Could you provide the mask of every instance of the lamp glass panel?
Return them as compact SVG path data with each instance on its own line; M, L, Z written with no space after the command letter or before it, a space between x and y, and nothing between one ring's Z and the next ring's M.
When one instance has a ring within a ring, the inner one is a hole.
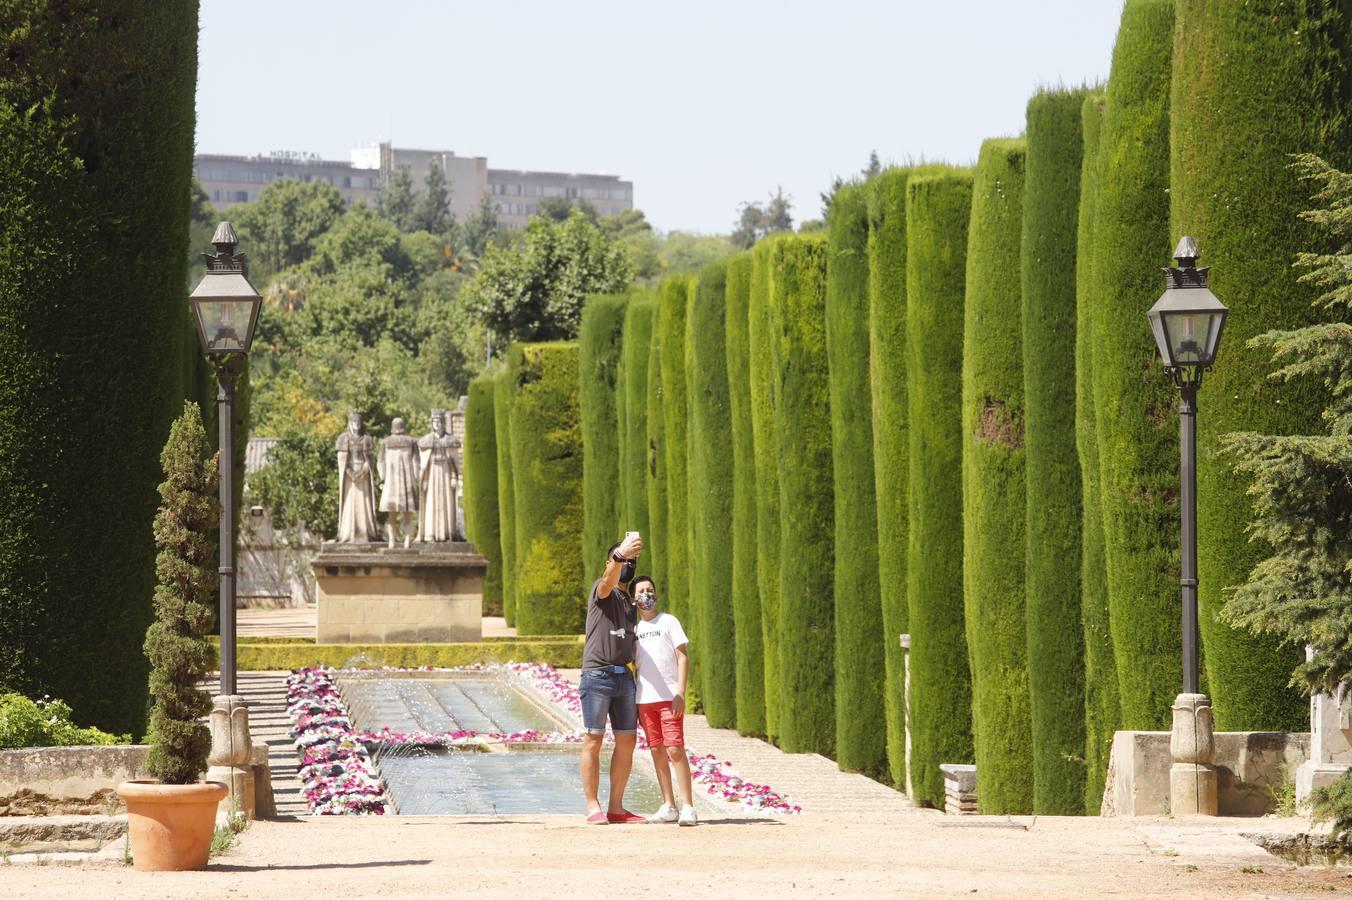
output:
M1161 314L1152 310L1148 315L1149 321L1159 354L1166 365L1170 364L1169 342L1164 329Z
M1201 312L1184 312L1164 313L1163 318L1173 363L1177 366L1207 366L1211 364L1222 316L1214 311Z
M255 300L249 298L231 299L214 298L196 301L195 306L199 320L204 349L208 353L246 351Z

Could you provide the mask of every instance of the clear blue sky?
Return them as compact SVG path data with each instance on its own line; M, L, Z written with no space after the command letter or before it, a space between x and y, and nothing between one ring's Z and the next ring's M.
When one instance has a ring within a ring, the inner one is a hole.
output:
M657 228L728 232L740 201L763 199L779 185L794 199L795 220L819 216L818 192L862 167L875 147L884 162L917 159L971 162L983 138L1021 133L1027 100L1039 86L1098 82L1106 78L1122 0L946 0L764 2L689 0L661 5L632 0L479 0L354 2L350 0L203 0L197 134L198 152L253 154L295 149L346 161L352 147L385 139L401 147L442 149L487 157L493 167L612 173L635 182L635 203Z

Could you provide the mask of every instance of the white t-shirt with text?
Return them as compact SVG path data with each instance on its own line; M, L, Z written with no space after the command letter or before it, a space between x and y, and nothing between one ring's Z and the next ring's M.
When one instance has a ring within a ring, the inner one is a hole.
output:
M637 624L635 657L638 677L636 702L640 704L672 701L679 686L678 679L677 648L687 644L688 640L678 618L660 611L651 621L644 621L641 616Z

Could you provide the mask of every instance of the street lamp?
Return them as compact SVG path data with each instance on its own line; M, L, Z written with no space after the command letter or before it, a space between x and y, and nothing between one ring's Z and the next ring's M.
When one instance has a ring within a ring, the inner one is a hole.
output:
M1212 368L1228 310L1208 289L1208 269L1195 266L1200 253L1192 238L1184 235L1174 252L1177 266L1164 268L1167 289L1147 314L1164 365L1180 391L1180 472L1182 644L1183 690L1172 707L1170 806L1173 815L1217 815L1217 776L1211 761L1215 750L1211 701L1199 692L1196 509L1196 428L1197 394L1205 372Z
M220 591L220 688L223 695L236 695L235 557L234 448L234 402L236 373L231 363L247 356L251 346L262 298L248 280L245 254L234 252L239 240L229 222L220 222L211 240L217 252L203 255L208 270L189 298L202 348L215 369L218 381L218 442L220 449Z

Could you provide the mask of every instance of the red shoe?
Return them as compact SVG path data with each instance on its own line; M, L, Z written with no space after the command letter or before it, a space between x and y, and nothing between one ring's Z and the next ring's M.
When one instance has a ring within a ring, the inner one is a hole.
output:
M586 825L603 825L608 824L608 817L606 813L599 811L586 816Z
M607 813L606 816L607 821L612 824L646 824L647 820L643 817L623 809L620 813Z

